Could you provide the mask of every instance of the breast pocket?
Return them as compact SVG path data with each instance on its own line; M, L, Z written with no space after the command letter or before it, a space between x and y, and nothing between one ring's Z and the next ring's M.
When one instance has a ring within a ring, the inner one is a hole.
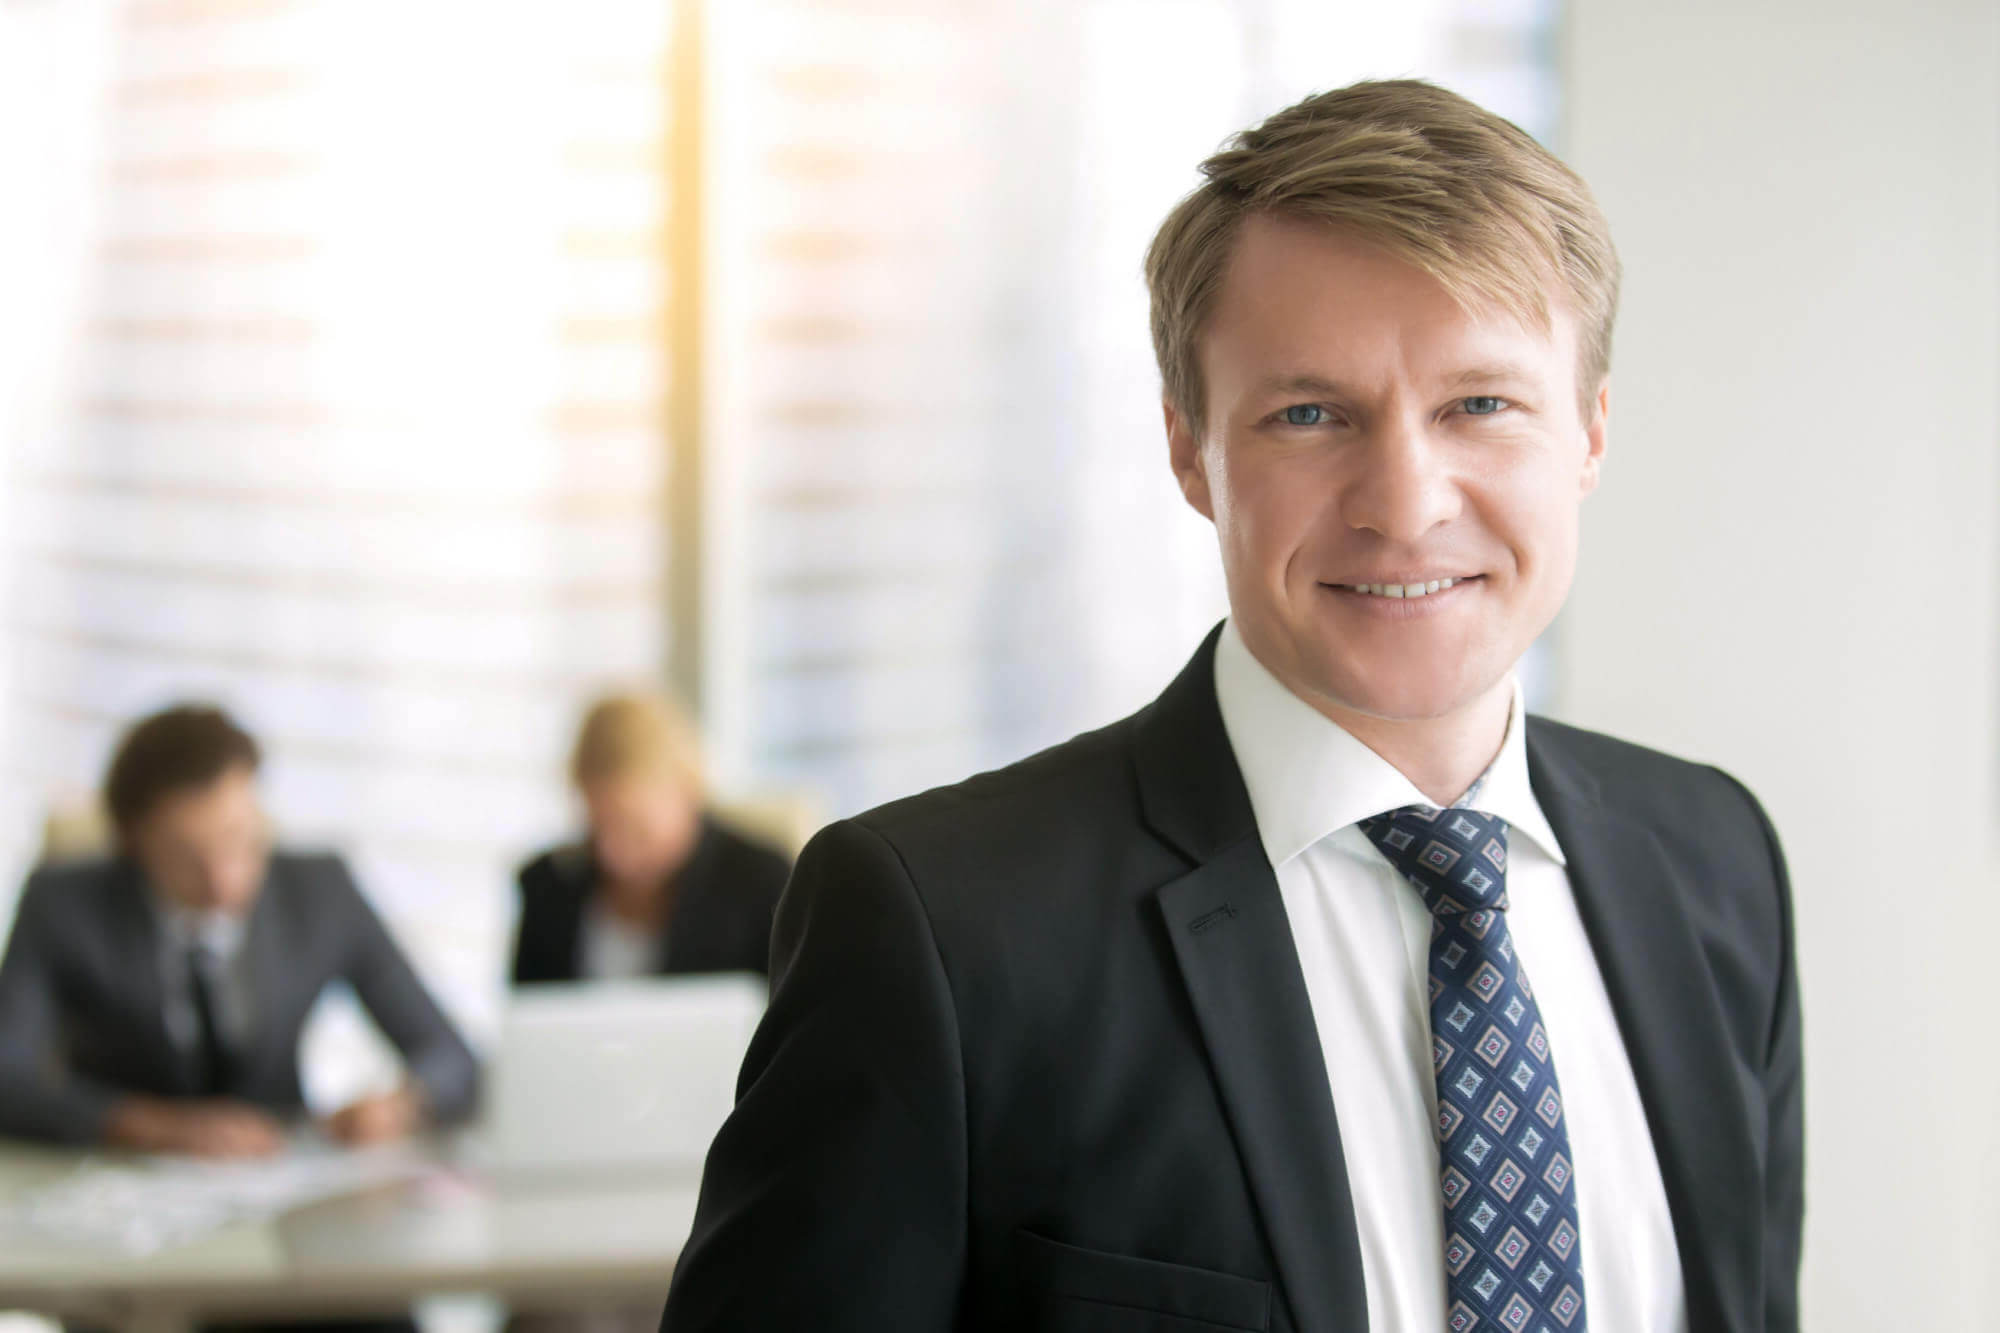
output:
M1202 1268L1085 1249L1022 1230L1015 1233L1017 1275L1034 1328L1049 1333L1214 1333L1218 1330L1261 1331L1270 1327L1270 1283Z

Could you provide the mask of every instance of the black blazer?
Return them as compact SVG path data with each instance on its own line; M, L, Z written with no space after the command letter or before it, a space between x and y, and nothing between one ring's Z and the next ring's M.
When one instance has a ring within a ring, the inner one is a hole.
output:
M704 817L695 849L677 877L675 898L656 958L660 975L733 971L768 972L770 935L775 908L790 870L789 862L774 850L734 832L711 817ZM518 875L521 905L512 974L515 984L576 981L581 978L582 925L597 882L597 872L587 844L573 844L543 852L524 865Z
M1359 1333L1368 1326L1357 1230L1328 1080L1357 1075L1325 1067L1288 922L1215 701L1211 637L1180 677L1145 711L1001 771L902 801L823 830L802 854L773 934L773 1001L741 1071L737 1104L708 1155L696 1222L672 1282L665 1333L717 1330L1290 1330ZM1801 1216L1800 1039L1786 876L1771 828L1749 793L1721 772L1534 718L1527 735L1531 782L1557 834L1637 1077L1671 1206L1692 1328L1703 1333L1793 1333Z
M200 1086L195 1053L172 1042L165 1024L159 922L136 864L120 858L45 867L33 872L24 889L0 971L0 1134L81 1143L98 1141L110 1107L124 1095L187 1096ZM237 1061L232 1095L285 1116L304 1112L297 1056L304 1021L326 984L343 979L402 1054L440 1120L461 1120L474 1109L478 1080L476 1060L363 898L340 857L275 854L243 937L251 988L249 1048Z

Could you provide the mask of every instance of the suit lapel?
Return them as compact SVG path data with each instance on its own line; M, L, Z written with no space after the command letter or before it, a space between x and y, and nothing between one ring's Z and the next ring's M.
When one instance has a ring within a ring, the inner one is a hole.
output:
M530 979L540 981L574 981L582 978L586 961L582 949L583 919L599 875L588 843L561 847L550 860L547 888L540 898L543 908L532 922L524 918L520 929L530 933L527 943L538 960Z
M1707 1330L1749 1329L1732 1314L1759 1282L1762 1198L1757 1161L1721 1009L1699 944L1683 907L1684 891L1664 847L1647 825L1600 802L1594 778L1566 752L1561 736L1531 719L1528 734L1530 774L1534 792L1569 860L1568 876L1616 1015L1645 1109L1669 1199L1687 1292L1691 1327Z
M112 864L120 924L116 965L119 975L127 979L142 1025L142 1046L155 1065L155 1085L163 1089L193 1089L197 1078L191 1054L174 1040L167 1021L168 998L162 964L164 946L161 923L142 872L132 859L121 857Z
M1279 886L1256 835L1255 820L1215 702L1212 663L1216 634L1212 634L1179 678L1140 718L1135 745L1142 799L1149 823L1196 866L1155 892L1168 935L1274 1255L1282 1288L1300 1329L1363 1332L1367 1327L1366 1293L1350 1189L1322 1050Z
M713 951L716 934L705 926L710 912L710 899L716 892L729 893L741 887L720 881L715 868L723 852L714 821L703 815L695 848L675 875L670 904L655 941L654 971L661 975L704 970L713 964L701 956L704 949Z
M1356 1221L1325 1065L1283 902L1259 841L1243 840L1158 892L1168 931L1296 1322L1304 1329L1366 1330L1368 1319Z
M296 1026L288 1021L287 1006L297 1006L298 972L310 955L305 941L293 937L295 933L278 861L274 856L245 926L241 962L248 985L247 1029L242 1036L239 1081L244 1089L262 1089L274 1068L283 1068L282 1061L296 1061ZM277 1041L288 1034L294 1037L290 1044Z

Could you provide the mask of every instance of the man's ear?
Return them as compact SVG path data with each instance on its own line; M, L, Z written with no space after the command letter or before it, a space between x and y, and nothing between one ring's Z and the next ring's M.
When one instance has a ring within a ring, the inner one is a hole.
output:
M1170 453L1170 463L1187 503L1212 522L1214 518L1213 507L1200 438L1186 414L1179 411L1169 398L1163 401L1163 412Z
M1581 476L1581 493L1587 496L1598 486L1607 439L1609 404L1609 380L1600 383L1591 405L1590 417L1585 426L1587 451Z

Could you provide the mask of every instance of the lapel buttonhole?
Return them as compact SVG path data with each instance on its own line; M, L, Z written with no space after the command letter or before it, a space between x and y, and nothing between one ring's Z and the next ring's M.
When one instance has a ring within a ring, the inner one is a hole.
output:
M1234 919L1237 915L1236 909L1229 903L1225 903L1193 919L1188 925L1192 933L1201 933L1227 920Z

